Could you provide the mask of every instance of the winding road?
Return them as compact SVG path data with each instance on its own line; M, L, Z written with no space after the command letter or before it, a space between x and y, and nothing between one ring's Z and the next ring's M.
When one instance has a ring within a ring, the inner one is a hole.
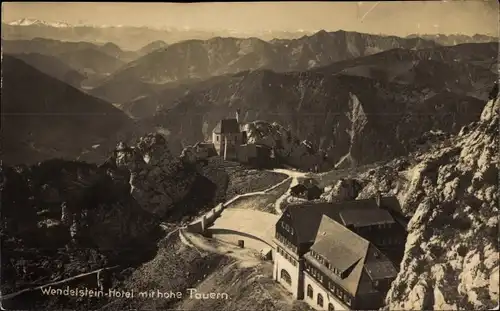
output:
M272 241L274 234L274 226L282 212L282 206L285 201L290 195L290 189L299 183L303 178L315 178L319 183L320 187L324 187L332 184L339 179L348 177L360 172L375 167L373 165L350 169L335 170L323 173L319 173L303 172L290 169L275 169L267 171L288 175L288 178L264 190L237 195L216 208L220 211L215 213L215 209L208 212L204 215L206 228L217 239L234 244L240 240L244 240L246 246L260 252L262 249L272 247ZM274 206L276 214L274 214L249 208L227 208L237 201L243 198L266 195L286 183L289 183L288 189L275 201ZM201 222L201 218L191 223Z

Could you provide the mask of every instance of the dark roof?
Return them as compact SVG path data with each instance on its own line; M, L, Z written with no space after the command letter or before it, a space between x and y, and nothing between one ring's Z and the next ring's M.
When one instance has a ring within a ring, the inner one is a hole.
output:
M310 249L319 254L327 260L331 265L342 273L348 270L350 270L343 279L322 265L319 265L312 257L308 256L309 261L313 262L331 279L341 286L351 294L355 296L363 271L363 267L370 244L371 243L327 216L323 215L319 227L316 237L316 241Z
M389 212L392 212L404 217L406 217L396 197L392 196L390 197L382 197L381 200L381 205L386 208Z
M298 184L296 185L292 187L291 186L291 191L293 192L300 191L300 192L308 190L306 189L308 188L304 185L302 184Z
M379 208L367 209L363 209L356 208L352 209L345 209L340 212L340 217L344 225L347 226L352 225L356 227L363 227L371 225L380 224L384 224L395 223L395 221L388 211Z
M238 133L240 132L240 130L238 122L236 119L223 119L218 122L216 126L213 130L213 132L217 134Z
M364 257L368 248L369 242L356 234L339 223L333 220L327 216L323 215L321 221L314 243L311 249L322 255L336 268L341 272L345 271L358 261Z
M372 281L395 278L397 274L397 271L391 261L379 250L367 240L363 238L334 220L323 214L315 239L315 243L312 245L311 249L323 257L335 268L340 272L339 275L317 262L316 259L308 254L305 255L308 261L312 263L332 280L354 296L356 296L363 277L366 281L367 277ZM374 287L370 282L364 286Z
M369 199L356 200L341 202L326 203L324 202L302 202L298 204L293 204L286 207L286 209L290 214L292 222L291 224L297 233L297 243L313 243L322 217L325 214L332 219L340 223L344 223L340 215L342 211L351 210L356 210L359 217L362 217L363 213L371 210L384 211L378 207L375 198L371 198ZM382 204L384 204L386 199L391 199L389 198L382 198ZM381 216L385 214L384 212L380 212ZM369 219L365 219L365 223L369 221Z
M378 280L390 278L395 278L397 274L397 272L394 266L391 261L387 260L380 260L382 261L367 262L365 265L365 269L369 276L372 280Z

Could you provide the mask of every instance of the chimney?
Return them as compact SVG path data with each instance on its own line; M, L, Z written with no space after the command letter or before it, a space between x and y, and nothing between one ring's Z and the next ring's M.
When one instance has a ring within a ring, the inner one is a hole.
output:
M377 191L375 198L377 206L380 208L382 208L381 203L382 196L381 191Z
M240 108L237 108L236 111L236 119L239 124L239 122Z

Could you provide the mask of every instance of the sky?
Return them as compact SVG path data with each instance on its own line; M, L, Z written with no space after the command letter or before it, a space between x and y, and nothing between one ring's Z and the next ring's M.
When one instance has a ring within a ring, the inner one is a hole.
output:
M445 34L458 33L470 35L478 33L482 34L499 35L499 9L497 0L452 0L446 1L344 2L276 2L184 3L137 3L97 2L90 3L78 2L59 2L55 3L31 2L2 2L2 22L9 22L23 18L37 19L53 22L66 22L72 24L117 25L187 28L205 30L235 30L247 32L269 30L283 30L294 31L298 30L313 31L324 29L328 31L345 30L372 33L390 34L403 36L414 33L441 33Z

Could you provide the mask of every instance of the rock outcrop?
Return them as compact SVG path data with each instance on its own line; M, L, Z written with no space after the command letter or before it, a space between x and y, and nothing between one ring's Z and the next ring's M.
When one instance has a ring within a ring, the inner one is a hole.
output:
M363 187L358 180L354 179L341 179L334 185L325 189L325 192L321 195L321 199L327 202L337 202L355 200Z
M481 115L480 120L471 124L457 135L437 144L423 152L417 152L408 157L396 159L388 164L359 176L364 185L357 198L363 198L374 196L378 190L387 195L396 195L406 213L413 216L408 225L409 233L399 273L386 298L388 310L402 309L415 310L427 309L442 310L473 309L490 309L498 305L498 271L499 267L498 238L498 187L499 99L488 101Z
M119 247L134 240L140 240L155 230L158 223L151 214L144 211L130 195L120 180L115 180L102 169L92 164L59 160L49 160L30 167L3 167L2 200L2 211L3 229L12 236L20 237L30 245L53 247L58 245L58 241L64 245L72 240L76 243L82 243L104 249ZM51 235L54 239L48 238L47 234Z
M247 123L243 128L243 131L246 131L248 143L260 144L272 148L275 152L274 156L278 158L283 163L298 168L308 170L317 167L319 169L325 166L326 158L322 152L313 147L311 143L305 140L301 141L291 133L292 132L276 122L271 123L264 121L255 121Z
M149 134L141 138L134 148L128 147L123 143L120 143L116 151L115 164L118 169L122 169L130 174L130 178L129 183L131 187L131 194L139 204L147 211L163 218L169 210L178 202L184 198L190 190L197 176L196 170L188 168L184 164L178 157L174 157L170 151L167 140L161 135L156 133L154 134Z

